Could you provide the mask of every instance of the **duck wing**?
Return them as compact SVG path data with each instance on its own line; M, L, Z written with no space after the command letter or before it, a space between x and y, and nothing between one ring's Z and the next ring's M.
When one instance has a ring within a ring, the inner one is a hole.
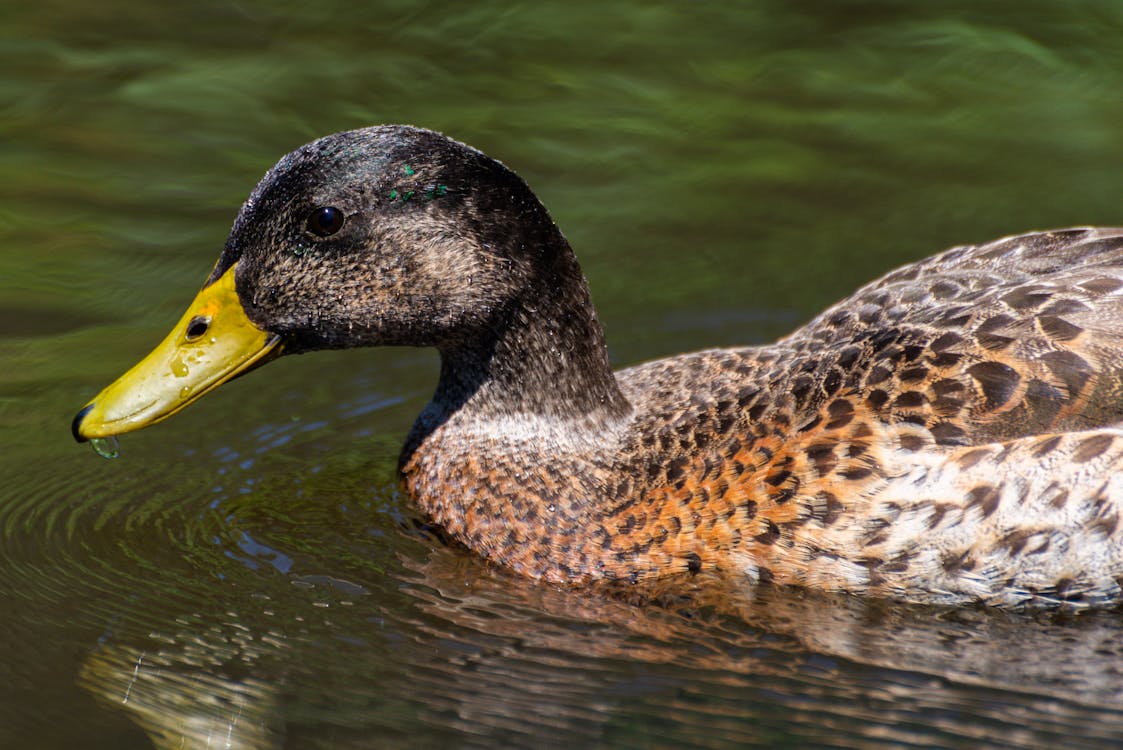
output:
M910 424L927 428L938 445L968 445L1046 433L1090 429L1123 421L1123 229L1087 228L1025 234L978 245L957 247L887 274L827 310L776 346L791 350L789 392L812 408L840 397L888 424Z
M1024 235L951 250L892 272L827 310L800 330L770 346L702 351L623 370L619 381L638 411L619 459L631 470L605 492L603 530L608 569L617 577L655 575L667 570L734 570L756 580L933 602L984 601L1001 606L1069 602L1076 606L1119 600L1123 546L1123 428L1123 341L1123 230L1082 229Z

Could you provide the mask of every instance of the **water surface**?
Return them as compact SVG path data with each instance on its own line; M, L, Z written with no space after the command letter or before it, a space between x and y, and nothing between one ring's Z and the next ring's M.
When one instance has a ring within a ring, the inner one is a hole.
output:
M642 601L595 598L514 579L435 539L394 481L397 447L435 384L435 355L414 349L325 353L283 360L219 390L172 420L122 441L122 458L108 462L69 441L73 412L161 338L210 270L241 200L279 155L321 134L381 122L408 122L442 130L505 161L533 185L579 253L619 365L706 346L767 342L874 276L941 248L1035 228L1120 222L1123 10L1118 4L1023 2L1010 12L951 2L689 4L328 2L85 3L52 0L0 10L0 234L0 747L682 747L783 746L1098 747L1123 741L1123 640L1117 612L1062 616L923 609L773 590L728 592L701 582Z

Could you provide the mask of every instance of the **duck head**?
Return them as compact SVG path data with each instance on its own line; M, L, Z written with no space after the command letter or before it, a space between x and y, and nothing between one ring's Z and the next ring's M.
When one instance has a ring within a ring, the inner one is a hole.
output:
M216 266L180 321L154 351L85 406L73 421L73 432L78 441L127 433L164 419L225 382L283 353L379 345L436 346L444 352L495 347L496 332L510 325L527 299L576 286L578 297L588 295L571 251L540 202L515 173L478 151L433 132L405 126L382 126L336 134L314 141L283 157L260 181L240 211Z

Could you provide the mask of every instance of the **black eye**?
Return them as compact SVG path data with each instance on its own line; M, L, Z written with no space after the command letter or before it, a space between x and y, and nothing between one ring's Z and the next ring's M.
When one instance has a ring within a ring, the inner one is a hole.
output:
M314 210L310 215L307 222L307 230L316 236L325 237L336 234L342 227L346 218L340 209L333 207L321 207Z

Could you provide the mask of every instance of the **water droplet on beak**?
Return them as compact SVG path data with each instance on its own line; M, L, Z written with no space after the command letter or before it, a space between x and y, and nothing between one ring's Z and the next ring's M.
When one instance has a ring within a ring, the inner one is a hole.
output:
M105 459L110 460L118 458L120 454L119 447L119 439L115 436L111 436L104 438L91 438L89 442L94 451L100 456Z

